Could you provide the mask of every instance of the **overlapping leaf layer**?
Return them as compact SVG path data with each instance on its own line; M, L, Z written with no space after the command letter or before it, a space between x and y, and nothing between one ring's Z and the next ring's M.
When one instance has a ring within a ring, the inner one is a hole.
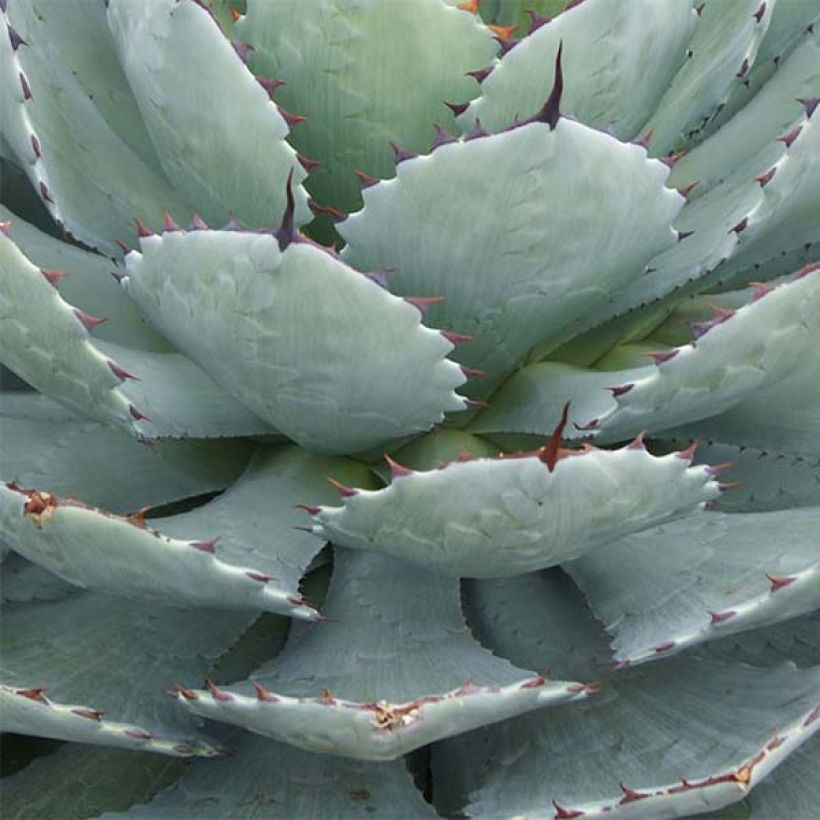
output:
M271 818L657 818L708 815L738 802L744 817L812 820L816 812L820 662L820 9L810 0L531 0L0 0L0 580L2 587L0 710L4 742L3 817Z

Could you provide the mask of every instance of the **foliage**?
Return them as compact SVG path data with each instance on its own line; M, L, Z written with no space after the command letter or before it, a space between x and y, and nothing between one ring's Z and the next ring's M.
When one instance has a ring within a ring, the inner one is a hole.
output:
M0 408L0 533L3 550L2 721L9 770L2 782L5 817L416 817L661 818L736 811L757 818L815 816L820 715L820 357L820 95L820 23L815 0L532 0L0 0L5 36L0 39L0 354L7 383Z

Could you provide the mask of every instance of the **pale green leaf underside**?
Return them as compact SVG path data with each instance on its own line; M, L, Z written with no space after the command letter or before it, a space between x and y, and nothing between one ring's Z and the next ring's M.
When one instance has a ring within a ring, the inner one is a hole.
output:
M769 26L776 0L771 0L762 7L759 0L736 0L730 3L716 2L704 3L688 49L691 53L665 91L656 111L646 124L654 130L649 149L655 155L665 154L691 140L720 106L754 63L761 42ZM764 9L758 21L756 14L760 8Z
M159 352L171 350L169 344L153 330L116 282L112 272L122 272L112 260L51 237L23 220L0 204L0 222L9 221L9 236L32 263L42 269L65 272L69 274L60 280L60 291L66 300L90 314L107 320L95 331L96 338L131 347Z
M458 118L463 130L469 131L477 118L488 130L501 131L517 119L533 115L548 97L554 81L553 62L559 43L563 43L564 92L561 100L562 110L588 125L611 130L621 140L631 140L653 113L664 90L686 58L685 51L697 19L689 0L658 3L653 0L632 0L614 5L608 0L586 0L582 4L559 16L524 39L504 56L481 86L481 96ZM645 69L651 59L652 71Z
M174 609L79 591L62 600L9 605L5 608L2 636L4 668L4 730L55 738L185 756L218 754L219 747L197 736L196 725L177 708L164 692L176 678L206 676L215 658L237 639L253 618L247 614ZM47 703L17 694L15 690L43 688ZM75 708L105 712L101 720L71 712Z
M515 667L480 647L471 636L461 614L458 580L437 577L382 556L336 550L333 576L324 609L336 624L316 624L305 635L294 636L282 654L256 672L252 678L270 694L260 697L247 682L214 692L181 692L179 699L193 713L236 724L309 750L372 760L391 759L438 739L545 706L562 704L586 697L590 692L584 684L547 680Z
M718 495L718 487L704 467L690 469L688 459L671 454L661 458L652 457L639 445L615 451L579 451L559 460L551 472L536 452L520 457L455 462L443 469L397 476L389 486L379 491L361 491L342 497L343 507L320 507L312 519L314 534L348 547L383 552L443 574L476 577L506 577L567 561L616 538L688 512Z
M26 43L13 52L7 35L0 38L0 108L3 134L54 218L79 239L112 254L118 254L115 239L127 240L134 236L132 217L141 217L152 225L160 221L163 207L183 220L190 211L162 174L140 120L133 97L119 65L106 21L103 4L92 0L68 3L57 0L38 0L34 2L11 2L1 20L8 19ZM31 100L26 98L20 74L30 90Z
M330 452L356 452L406 434L426 430L442 419L444 411L464 409L464 401L453 390L466 380L459 366L444 358L453 346L438 332L421 325L419 311L321 249L305 241L294 241L282 252L274 235L228 231L171 232L142 241L142 253L127 254L128 290L153 323L218 382L253 411L306 448Z
M439 0L385 3L381 0L282 0L274 3L250 0L246 17L235 26L236 37L255 46L250 62L257 74L286 82L276 95L286 108L309 119L293 131L292 143L306 156L324 163L311 177L308 187L320 203L351 211L361 203L355 169L383 178L394 175L392 141L408 151L427 152L434 137L433 122L453 129L453 118L443 102L463 103L476 93L476 81L465 72L481 69L493 60L497 48L490 31L465 12L447 7Z
M165 174L172 184L210 223L222 224L232 217L254 227L279 223L285 208L285 181L290 171L299 183L306 174L286 140L288 124L235 52L208 11L192 0L146 0L136 5L128 0L110 0L107 14L123 69L131 86ZM297 225L309 219L304 190L296 187Z
M553 801L568 811L583 811L585 816L630 818L687 816L742 800L753 786L818 728L818 721L809 722L817 703L820 668L800 672L787 663L768 670L696 659L673 659L665 663L605 676L604 692L583 704L519 719L446 741L434 748L433 775L440 788L434 795L438 810L449 813L467 804L466 815L475 817L522 816L551 819L558 813ZM548 573L502 581L472 582L467 592L468 605L474 612L473 626L486 645L518 662L559 667L563 657L575 664L598 664L601 641L595 624L581 606L573 613L569 600L557 595ZM571 628L566 647L543 636L545 624L566 625ZM624 788L653 796L631 800ZM784 743L766 748L776 734ZM705 782L709 777L722 778L711 786ZM755 758L747 781L744 765L752 764ZM517 630L502 628L504 623L517 625ZM680 788L683 777L691 787Z
M182 605L264 610L305 618L317 618L319 613L302 602L296 588L294 566L286 579L271 576L252 563L252 555L240 526L237 538L227 531L227 561L216 555L213 545L206 543L221 533L204 538L198 534L177 539L154 528L163 526L163 518L146 524L138 519L117 516L99 509L32 490L19 490L13 485L2 485L0 489L0 537L14 550L73 584L103 593L154 601L166 601ZM312 555L309 551L302 560L306 567Z
M458 350L459 360L488 372L487 389L509 372L535 343L555 346L574 334L575 326L630 281L644 277L644 267L651 257L676 243L671 224L685 200L663 186L669 170L660 162L647 159L644 151L562 117L553 130L539 121L503 133L441 146L430 155L400 163L396 179L365 189L365 207L337 227L349 243L343 257L359 269L395 268L388 281L394 293L445 296L445 303L431 307L430 320L451 330L472 335L476 340Z
M364 820L371 817L410 820L435 817L435 813L415 789L403 761L374 763L313 754L246 732L237 732L226 737L233 755L215 766L205 765L190 765L178 783L153 799L149 804L132 808L125 816L137 820L179 820L182 816L221 820L228 817L246 820L266 820L282 812L289 817L316 820ZM117 814L103 816L110 819L123 817Z
M142 507L155 506L222 489L238 477L251 455L253 446L243 441L161 441L150 447L138 443L131 437L91 420L81 418L43 396L31 393L5 394L0 401L0 479L17 482L21 487L34 487L66 497L72 496L118 513L132 512Z
M76 313L38 268L29 261L9 238L0 233L0 347L3 363L32 386L80 413L136 434L140 432L139 421L129 412L129 402L119 389L121 381L113 372L106 358L94 347L86 327Z
M715 513L671 523L628 537L598 553L568 564L566 569L586 593L591 605L614 636L613 649L617 661L639 662L660 659L700 642L801 615L820 607L820 566L817 537L820 527L820 506L786 511L737 515ZM780 585L767 578L767 574L784 582Z

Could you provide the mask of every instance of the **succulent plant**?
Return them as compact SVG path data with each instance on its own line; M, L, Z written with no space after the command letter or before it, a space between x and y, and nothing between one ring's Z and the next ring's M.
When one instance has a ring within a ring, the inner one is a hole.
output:
M0 540L3 546L2 717L9 771L3 781L4 817L395 817L660 818L710 814L737 802L752 818L816 817L820 726L820 172L820 11L816 0L573 0L0 0L0 154L4 178L0 241L0 357L7 370L0 414Z

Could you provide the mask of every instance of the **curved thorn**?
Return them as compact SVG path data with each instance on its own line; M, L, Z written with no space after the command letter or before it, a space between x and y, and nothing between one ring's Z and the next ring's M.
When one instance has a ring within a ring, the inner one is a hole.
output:
M189 542L189 546L202 552L210 554L216 554L216 546L220 539L218 536L211 539Z
M340 494L343 498L355 496L358 492L358 491L343 484L331 477L327 477L327 481L338 490Z
M280 251L284 252L291 243L297 238L294 223L295 204L292 187L293 171L292 167L287 176L285 192L286 192L286 205L279 228L273 233L277 240Z
M386 453L383 455L385 461L388 465L390 470L391 478L394 479L405 476L410 475L415 471L402 465L393 459Z
M563 89L562 57L563 45L563 40L560 40L555 62L555 70L553 87L548 98L540 111L533 119L546 123L552 131L555 128L560 117L560 102Z
M539 459L547 466L549 473L553 472L558 460L560 447L562 440L564 431L568 421L568 415L570 406L570 402L566 402L563 407L560 419L543 449L539 451Z
M111 360L107 360L107 364L112 372L121 382L127 380L140 381L140 379Z
M465 112L469 106L469 102L459 103L453 103L444 101L444 103L452 112L456 118Z

